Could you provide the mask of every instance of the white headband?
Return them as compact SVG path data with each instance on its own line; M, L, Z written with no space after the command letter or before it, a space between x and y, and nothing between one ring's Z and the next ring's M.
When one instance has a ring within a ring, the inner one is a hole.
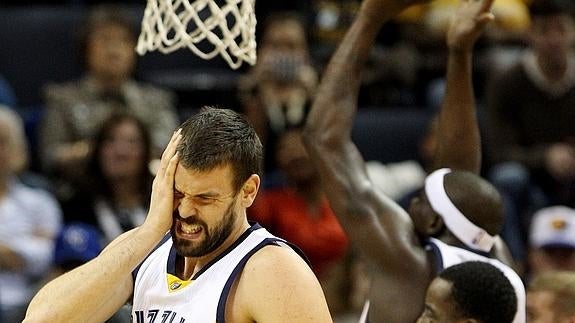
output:
M428 200L433 210L441 216L446 227L461 241L467 246L472 249L489 252L495 242L494 237L489 234L483 229L477 226L470 221L457 209L448 196L443 185L445 175L452 171L447 168L443 168L435 171L426 178L425 183L425 191Z

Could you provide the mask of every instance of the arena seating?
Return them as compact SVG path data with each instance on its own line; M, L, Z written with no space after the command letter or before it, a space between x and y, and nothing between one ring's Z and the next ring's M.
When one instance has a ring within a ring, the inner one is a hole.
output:
M79 28L88 8L80 6L32 6L22 7L14 6L0 9L0 72L14 87L22 113L27 123L29 135L34 146L37 121L42 117L42 105L41 92L42 86L48 82L59 82L73 79L80 76L82 69L77 39ZM146 54L139 62L137 75L142 80L170 88L178 94L180 101L179 107L182 118L188 116L203 104L218 104L235 108L236 101L235 89L237 78L242 71L232 71L221 58L205 62L184 49L168 56L157 53ZM384 163L417 158L417 144L425 130L428 119L425 109L409 108L367 107L360 109L353 133L353 138L367 160L380 160ZM134 16L134 21L137 25L143 13L143 6L132 6L131 10Z

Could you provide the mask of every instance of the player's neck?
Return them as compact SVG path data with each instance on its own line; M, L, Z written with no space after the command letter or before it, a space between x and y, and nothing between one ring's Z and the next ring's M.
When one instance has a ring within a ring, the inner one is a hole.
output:
M182 279L187 280L194 276L198 272L207 264L220 255L226 250L249 228L249 224L244 216L243 222L241 220L241 225L236 225L236 228L232 232L224 241L220 246L210 253L204 256L198 257L186 257L182 259L183 261L182 265L177 267L181 268L181 272L178 272L178 276Z
M451 246L463 248L466 246L450 232L448 230L444 230L446 231L439 237L439 240Z

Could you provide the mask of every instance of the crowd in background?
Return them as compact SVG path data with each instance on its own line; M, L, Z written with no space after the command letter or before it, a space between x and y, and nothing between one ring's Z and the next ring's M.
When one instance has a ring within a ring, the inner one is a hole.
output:
M63 82L46 82L39 90L41 116L31 124L26 109L9 79L0 69L0 322L19 322L34 291L47 280L95 257L110 240L142 223L146 216L156 160L180 121L199 107L194 95L210 94L206 89L189 91L160 82L144 82L138 73L138 59L134 49L137 39L137 20L111 4L91 8L98 1L52 1L49 5L90 10L78 34L79 50L74 54L81 63L81 77ZM494 9L496 20L475 48L474 77L484 148L483 175L500 190L506 207L506 220L502 234L526 284L532 283L534 293L561 293L570 300L564 313L575 308L575 86L575 8L571 1L495 0ZM309 256L311 264L323 287L332 313L343 322L358 312L370 282L321 190L318 177L301 142L300 133L324 67L360 5L358 0L320 0L314 1L258 1L255 8L258 19L258 64L241 68L224 97L211 96L212 104L233 103L228 107L244 113L255 127L265 147L265 169L263 189L248 215L273 233L298 245ZM421 186L435 147L434 116L443 98L445 62L444 31L457 0L436 0L427 5L414 6L382 31L364 74L360 96L360 107L390 110L417 110L429 117L429 128L410 160L392 165L374 159L370 173L381 181L396 181L397 201L405 201L413 188ZM0 11L23 5L22 1L3 1ZM118 313L112 320L125 323L130 314ZM558 292L560 284L572 288Z

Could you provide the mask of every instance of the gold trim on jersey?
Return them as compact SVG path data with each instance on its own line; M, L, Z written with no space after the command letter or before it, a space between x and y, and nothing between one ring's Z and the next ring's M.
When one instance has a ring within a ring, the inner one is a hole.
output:
M170 274L166 274L167 282L167 287L169 292L175 292L180 290L187 286L193 282L193 280L182 280L176 276Z

